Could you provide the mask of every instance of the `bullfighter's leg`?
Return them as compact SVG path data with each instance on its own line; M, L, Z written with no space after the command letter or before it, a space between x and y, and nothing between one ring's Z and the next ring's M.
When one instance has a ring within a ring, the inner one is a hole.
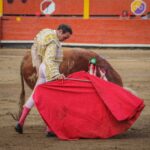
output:
M32 62L33 68L34 66L36 68L37 76L39 72L40 63L41 65L42 60L41 56L38 55L37 50L37 46L35 42L32 46L31 50Z
M23 127L25 120L33 106L34 106L34 102L33 97L34 89L31 95L28 99L25 104L21 115L17 124L15 128L16 132L20 133L21 135L23 132ZM41 84L46 82L45 71L45 65L43 64L41 64L39 70L39 76L36 84L35 87Z

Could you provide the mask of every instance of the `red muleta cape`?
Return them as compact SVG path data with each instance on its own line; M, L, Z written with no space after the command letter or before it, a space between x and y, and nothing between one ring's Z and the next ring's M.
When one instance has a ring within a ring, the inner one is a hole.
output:
M113 83L105 81L99 78L89 74L83 71L74 73L68 77L72 79L87 80L89 81L67 80L59 80L51 82L48 82L38 86L35 91L33 97L36 106L40 114L50 129L56 134L58 138L65 140L84 138L108 138L122 133L129 129L139 116L141 112L144 107L144 104L142 100L121 87Z

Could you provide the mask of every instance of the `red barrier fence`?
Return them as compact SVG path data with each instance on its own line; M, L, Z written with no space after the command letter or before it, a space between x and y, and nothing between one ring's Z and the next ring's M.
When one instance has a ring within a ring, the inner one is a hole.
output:
M132 15L130 6L133 0L90 0L90 13L91 17L89 19L85 20L82 18L84 5L84 0L53 0L55 3L56 9L52 15L53 16L37 16L37 14L41 14L40 9L40 3L44 0L3 0L3 15L0 19L0 39L8 41L9 40L32 40L36 34L40 30L44 28L56 28L59 24L64 23L70 24L72 26L74 34L67 42L73 43L104 44L150 44L150 19L144 20L139 17L131 18L120 18L119 16L123 10L127 10ZM150 0L143 0L147 5L145 13L150 12Z
M86 43L107 44L150 44L150 30L149 26L150 24L150 20L133 19L129 20L123 19L125 20L119 19L101 19L93 18L86 20L81 19L83 18L78 19L70 17L66 18L61 17L61 18L39 17L22 17L20 21L16 21L16 17L4 17L3 24L3 40L33 40L34 37L38 31L44 28L51 28L55 29L59 24L64 23L70 24L72 27L74 32L73 35L67 42L78 43Z

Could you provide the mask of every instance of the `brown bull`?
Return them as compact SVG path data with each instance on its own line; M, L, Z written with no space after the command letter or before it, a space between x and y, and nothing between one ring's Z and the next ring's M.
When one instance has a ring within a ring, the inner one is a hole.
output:
M99 69L105 70L108 81L115 83L121 86L123 86L122 80L120 76L106 60L94 52L88 50L80 49L67 49L63 50L64 57L63 61L60 66L60 73L62 73L66 76L74 72L80 71L83 70L88 71L88 67L89 61L91 58L95 57L97 61L96 66L97 72L97 76L100 77L100 74ZM21 68L20 69L22 88L20 96L20 103L19 117L21 113L23 105L25 102L25 97L24 80L25 80L28 86L32 89L33 89L37 79L36 76L36 71L34 67L33 69L32 62L31 53L28 51L25 55L21 64Z

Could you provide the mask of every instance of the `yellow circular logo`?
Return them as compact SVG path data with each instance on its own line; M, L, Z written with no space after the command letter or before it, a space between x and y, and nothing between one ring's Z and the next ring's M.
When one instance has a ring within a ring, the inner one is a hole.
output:
M133 14L137 15L141 15L145 12L146 8L146 3L142 0L134 0L131 4L131 10Z

